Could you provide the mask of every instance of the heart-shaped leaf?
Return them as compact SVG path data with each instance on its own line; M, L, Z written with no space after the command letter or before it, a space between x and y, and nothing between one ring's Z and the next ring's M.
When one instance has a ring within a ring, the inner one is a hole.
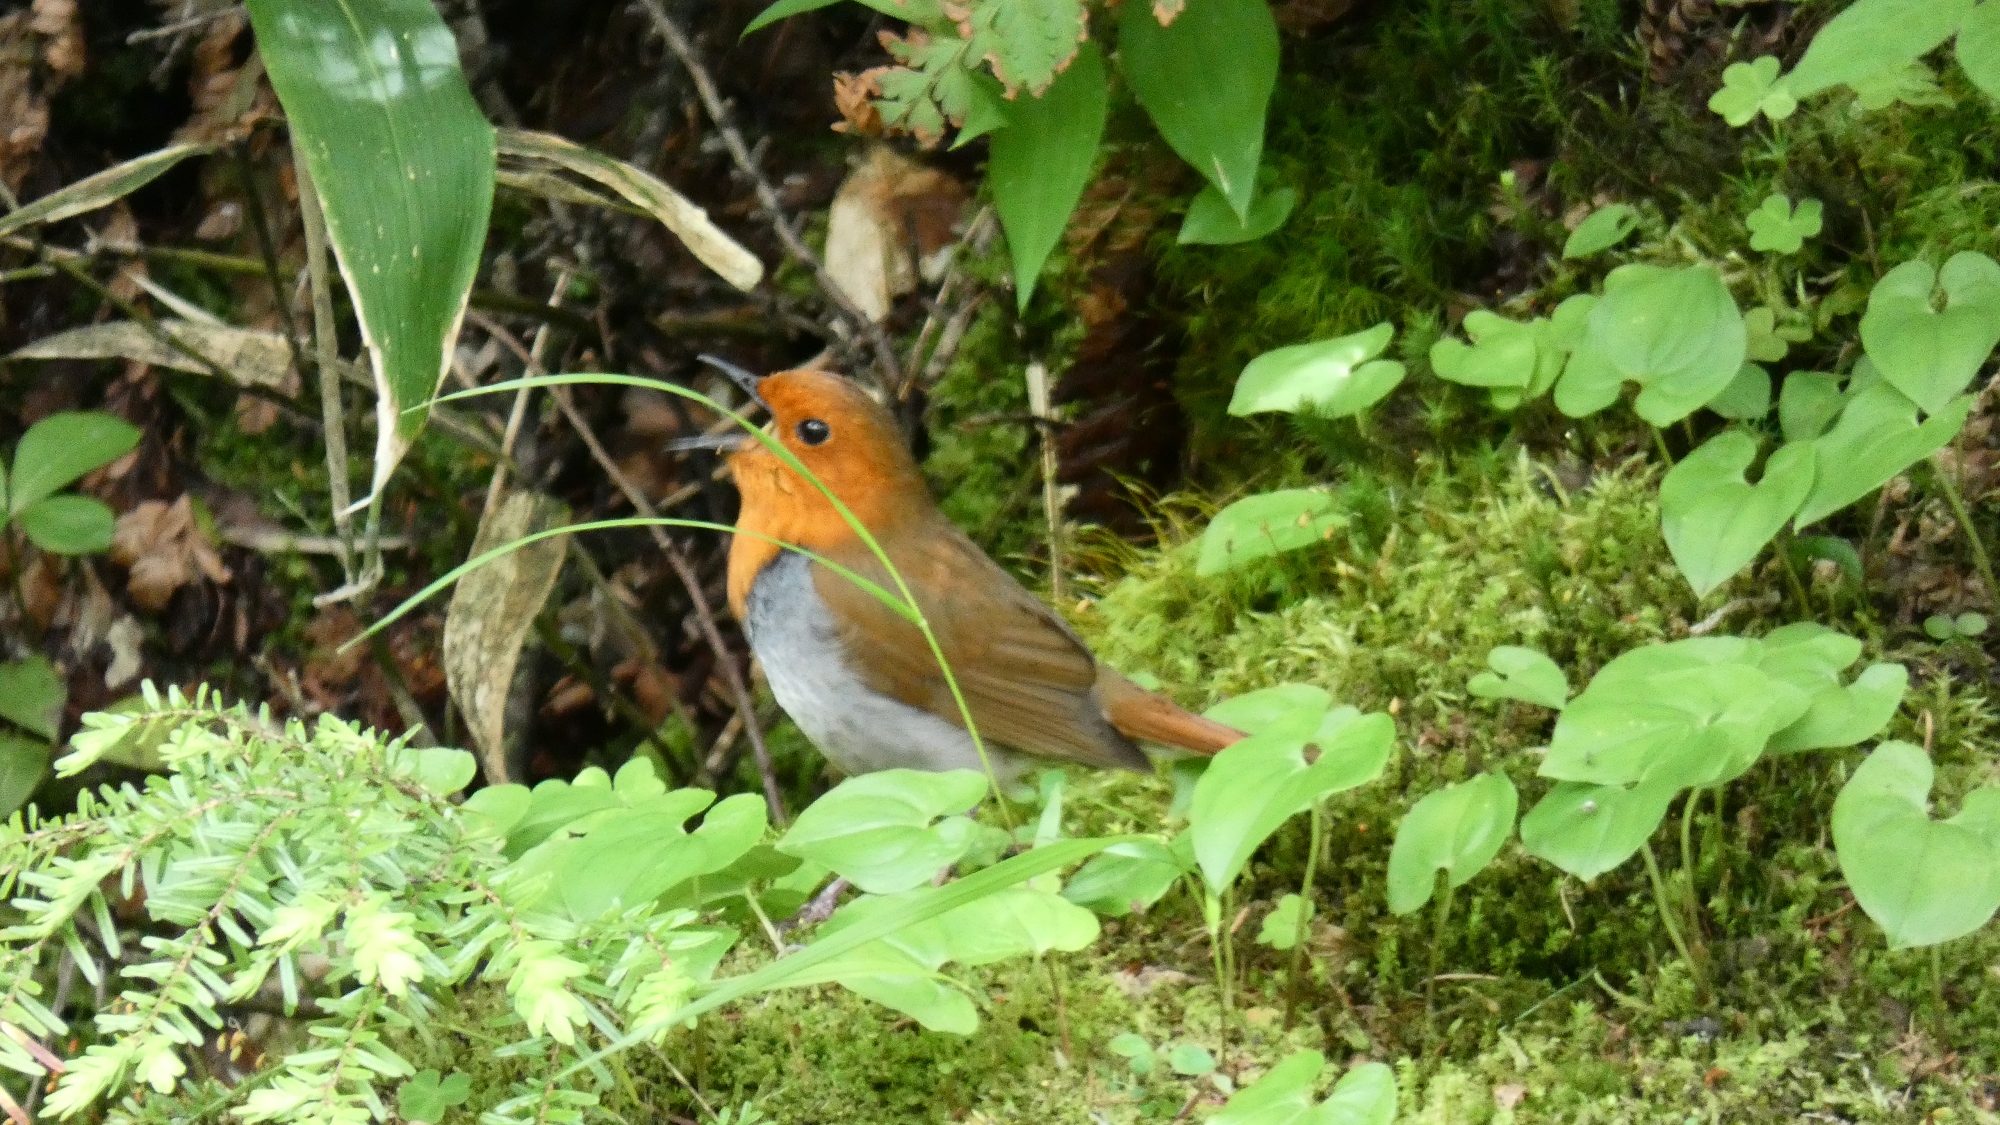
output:
M1857 104L1865 111L1879 111L1901 103L1915 107L1948 107L1955 104L1954 99L1937 84L1934 72L1926 65L1914 61L1879 72L1852 84Z
M1179 244L1227 245L1251 241L1265 237L1283 225L1297 203L1297 192L1286 186L1264 194L1252 203L1247 218L1239 219L1231 209L1228 200L1211 184L1197 194L1190 206L1177 239Z
M1790 254L1799 253L1805 239L1817 236L1823 228L1823 205L1820 200L1809 198L1801 201L1795 209L1789 198L1782 194L1775 194L1766 198L1758 209L1746 216L1746 225L1751 235L1750 244L1753 250Z
M1836 799L1830 824L1841 869L1859 905L1886 932L1891 948L1932 945L1968 934L1986 923L2000 906L2000 787L1987 786L1966 796L1958 816L1943 822L1930 819L1928 807L1934 767L1921 748L1904 742L1887 742L1878 747L1857 769Z
M1565 706L1570 691L1565 675L1553 661L1539 651L1523 647L1502 645L1495 648L1488 655L1487 662L1491 671L1477 674L1468 683L1469 693L1480 698L1511 698L1558 710Z
M1807 52L1785 80L1794 96L1804 98L1840 84L1853 85L1881 73L1912 63L1950 38L1973 7L1974 0L1859 0L1833 19L1814 36Z
M1266 111L1277 79L1280 51L1278 28L1266 0L1199 0L1164 27L1146 4L1134 4L1120 24L1118 59L1132 91L1170 146L1224 196L1235 215L1247 223L1264 140Z
M1786 377L1779 395L1779 411L1781 430L1787 442L1811 441L1823 435L1839 414L1844 403L1839 376L1820 372L1794 372Z
M1102 56L1095 43L1085 43L1067 68L1040 97L1018 97L1007 109L1008 124L993 135L987 178L1009 248L1015 279L1018 308L1025 309L1041 271L1058 242L1089 179L1108 112L1107 76Z
M1611 204L1592 213L1570 233L1563 248L1562 257L1567 260L1591 256L1618 244L1636 230L1639 220L1637 210L1627 204Z
M1396 834L1387 872L1389 907L1394 914L1407 914L1420 908L1431 899L1439 870L1447 873L1450 887L1462 886L1492 861L1513 831L1518 798L1513 782L1504 774L1490 773L1427 794L1406 814Z
M1739 421L1753 421L1761 418L1769 412L1771 402L1772 380L1766 369L1754 363L1745 363L1736 376L1727 386L1705 405L1708 409L1724 418Z
M1789 78L1778 77L1783 64L1775 56L1764 56L1751 62L1731 64L1724 72L1724 86L1711 97L1707 104L1710 110L1722 116L1729 125L1739 127L1749 124L1760 112L1773 121L1785 120L1796 111L1797 103Z
M1385 322L1365 331L1333 339L1279 348L1252 359L1239 377L1228 411L1237 417L1262 412L1295 412L1310 409L1335 417L1358 413L1383 398L1402 381L1405 367L1399 362L1374 358L1384 351L1395 334L1393 326Z
M1533 379L1537 364L1538 347L1537 334L1532 325L1506 319L1486 310L1474 310L1466 315L1464 329L1474 342L1471 346L1449 337L1442 338L1431 348L1430 359L1438 375L1452 382L1479 387L1526 387Z
M1333 495L1321 489L1293 489L1260 494L1236 501L1217 514L1202 536L1197 573L1204 577L1227 571L1243 563L1308 546L1331 537L1332 531L1347 525L1347 515L1333 510Z
M986 793L987 779L976 771L960 770L938 773L897 768L849 778L807 807L776 846L784 853L825 865L868 893L891 894L920 886L962 856L973 840L972 822L957 814L975 807Z
M1196 785L1189 812L1193 853L1211 894L1219 895L1232 884L1259 846L1286 821L1329 793L1358 786L1380 775L1395 740L1394 722L1384 713L1362 715L1347 708L1330 714L1322 692L1320 702L1292 707L1282 717L1219 753ZM1209 717L1229 722L1229 713L1216 708ZM1316 743L1313 760L1307 761L1308 741ZM1328 729L1335 714L1344 720Z
M1901 472L1947 445L1965 424L1973 404L1971 396L1961 396L1919 425L1916 420L1918 406L1894 387L1882 381L1850 395L1833 429L1814 441L1816 470L1813 486L1795 518L1795 527L1806 527L1879 488Z
M1779 754L1855 745L1879 734L1893 717L1907 690L1907 671L1901 664L1876 664L1866 668L1850 685L1829 687L1813 697L1809 710L1791 725L1774 734L1767 746L1767 753Z
M2000 339L2000 265L1983 254L1967 251L1954 255L1939 272L1922 260L1903 263L1876 283L1861 325L1862 342L1882 377L1930 414L1941 412L1953 397L1964 391ZM1942 289L1946 303L1942 313L1932 308L1933 287Z
M1980 91L1990 98L2000 99L2000 6L1987 3L1979 5L1964 15L1955 43L1956 58L1967 76Z
M1633 407L1643 419L1659 427L1679 420L1716 396L1735 378L1745 360L1748 336L1741 314L1720 275L1704 264L1674 270L1648 265L1628 265L1607 276L1604 296L1589 309L1583 338L1555 389L1556 406L1569 417L1583 417L1615 402L1623 382L1632 380L1642 387Z
M1094 857L1075 873L1064 886L1062 895L1067 900L1106 916L1121 916L1150 906L1166 894L1187 869L1166 845L1151 841L1115 845Z
M1636 853L1657 829L1677 791L1674 786L1657 782L1628 787L1565 782L1557 785L1521 819L1520 834L1524 850L1579 878L1588 880L1619 866Z
M1770 457L1761 481L1753 486L1746 482L1745 472L1757 455L1757 442L1748 433L1732 429L1712 437L1670 470L1659 488L1663 533L1676 564L1701 598L1747 566L1785 525L1806 498L1814 480L1814 449L1810 443L1787 444Z
M1637 650L1608 665L1562 712L1539 772L1546 777L1603 785L1661 782L1675 787L1712 786L1734 778L1754 764L1772 734L1796 721L1808 708L1812 694L1757 668L1755 642L1744 642L1741 659L1705 663L1703 650L1684 641Z
M1314 912L1313 903L1295 893L1283 895L1278 904L1264 919L1256 939L1258 943L1281 951L1288 950L1296 946L1301 926L1310 920Z

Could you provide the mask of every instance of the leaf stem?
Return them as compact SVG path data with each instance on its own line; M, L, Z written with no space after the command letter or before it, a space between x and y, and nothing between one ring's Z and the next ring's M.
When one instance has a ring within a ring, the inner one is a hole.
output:
M1669 901L1664 883L1650 841L1641 851L1662 922L1672 943L1695 977L1699 989L1705 995L1708 990L1705 967L1693 955L1674 916L1675 912Z
M1453 902L1455 889L1450 882L1449 871L1439 870L1437 877L1444 885L1438 896L1438 905L1434 913L1433 930L1428 971L1425 982L1427 1020L1434 1019L1434 993L1436 980L1441 961L1441 951Z
M1290 967L1287 976L1287 996L1284 1026L1288 1031L1294 1026L1297 1008L1303 991L1303 978L1310 912L1312 908L1312 891L1322 850L1325 831L1325 802L1323 798L1313 803L1311 810L1309 851L1300 890L1300 900Z
M355 585L348 453L345 439L343 402L340 386L338 345L328 264L328 235L317 193L307 169L306 159L296 135L293 139L293 158L306 243L308 276L314 315L315 375L319 385L329 478L329 497L338 548L337 554L347 586Z
M1949 504L1972 549L1975 565L1981 578L1989 602L2000 601L2000 583L1996 583L1993 565L1982 538L1976 528L1956 481L1956 472L1949 469L1933 454L1932 461L1934 473Z

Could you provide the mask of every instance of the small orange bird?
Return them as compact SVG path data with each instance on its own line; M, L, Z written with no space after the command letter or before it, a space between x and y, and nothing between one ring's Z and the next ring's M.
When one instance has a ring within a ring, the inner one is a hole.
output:
M1064 621L992 560L938 510L891 415L849 379L823 370L798 369L761 377L710 359L771 411L771 433L826 485L872 534L907 583L938 641L998 772L1012 777L1036 756L1102 767L1149 768L1136 740L1209 755L1245 736L1240 731L1189 713L1099 662ZM894 592L895 581L822 493L766 447L748 440L736 443L728 462L741 496L740 528L729 554L728 596L779 703L829 760L849 775L896 767L934 770L982 767L943 674L917 626L835 571L759 536L809 550Z

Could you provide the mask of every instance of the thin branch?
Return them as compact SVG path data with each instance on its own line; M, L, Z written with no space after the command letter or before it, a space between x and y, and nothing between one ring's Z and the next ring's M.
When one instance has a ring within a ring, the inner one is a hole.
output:
M750 180L761 207L789 255L810 270L823 296L848 324L849 330L866 339L875 354L878 384L885 390L894 391L905 383L893 343L882 326L862 313L848 298L785 215L778 194L760 168L743 136L731 122L729 109L685 32L667 15L659 0L638 1L691 78L703 103L739 170Z
M961 300L959 309L950 314L945 314L956 288L964 278L963 266L968 253L982 252L991 241L995 221L993 208L989 204L980 210L955 248L925 322L920 329L904 364L905 377L894 393L897 401L906 401L919 382L934 382L933 365L925 362L925 348L942 323L946 330L932 355L933 361L942 354L945 365L955 352L971 311L981 303L984 291L976 289ZM941 373L943 364L934 364ZM958 330L955 334L950 330L955 324Z
M516 393L501 441L501 457L497 458L480 520L482 525L490 518L498 505L504 489L507 465L511 462L513 447L523 423L532 388L524 385ZM550 334L550 322L544 321L537 330L526 362L532 367L542 368ZM560 305L571 284L573 274L568 267L559 268L557 281L547 303L553 308Z

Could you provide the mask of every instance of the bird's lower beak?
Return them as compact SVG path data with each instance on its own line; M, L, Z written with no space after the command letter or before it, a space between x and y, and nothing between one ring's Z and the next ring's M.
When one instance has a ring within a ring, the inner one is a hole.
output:
M733 453L745 447L751 440L749 434L739 429L733 429L722 433L703 434L671 439L664 443L663 448L671 452L680 452L694 450L707 450L726 454Z

